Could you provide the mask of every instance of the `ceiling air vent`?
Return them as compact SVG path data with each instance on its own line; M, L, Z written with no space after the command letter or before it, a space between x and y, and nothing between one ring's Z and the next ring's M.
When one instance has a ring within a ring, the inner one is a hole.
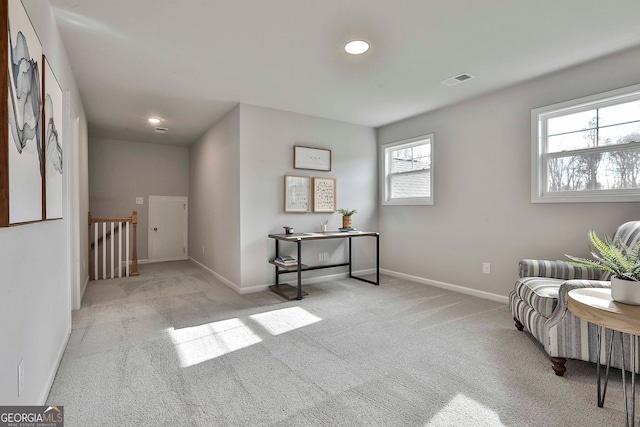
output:
M476 78L475 77L475 76L468 73L463 73L459 75L439 82L447 86L453 86L468 80Z
M168 130L168 128L164 127L155 127L155 131L158 133L166 133Z

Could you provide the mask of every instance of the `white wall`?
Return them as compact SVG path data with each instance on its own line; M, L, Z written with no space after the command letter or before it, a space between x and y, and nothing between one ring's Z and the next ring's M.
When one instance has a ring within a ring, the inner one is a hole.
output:
M231 286L240 283L240 108L235 107L226 116L213 126L194 144L190 148L190 161L189 190L190 198L189 221L189 256L215 273Z
M187 197L189 190L189 148L182 146L177 146L91 138L89 145L89 210L94 218L129 217L135 209L138 213L139 220L137 230L138 260L148 260L148 210L149 196L176 196ZM140 205L136 204L136 197L143 197L144 204Z
M376 154L375 131L371 128L250 105L240 104L205 134L190 150L190 228L189 235L190 257L212 271L236 291L244 293L262 290L275 281L274 268L267 260L275 255L274 242L267 234L284 232L282 226L292 226L298 231L319 231L320 220L329 220L329 228L334 230L341 226L341 216L337 214L302 214L284 213L284 174L337 178L337 202L339 207L357 208L360 212L354 216L354 226L363 229L375 229L377 218L375 198L376 190ZM293 168L293 148L295 144L331 149L333 157L332 172L297 170ZM319 252L330 252L331 260L326 264L346 261L346 241L315 242L304 245L303 262L317 266ZM355 268L370 268L374 266L375 242L364 239L354 239ZM343 268L304 273L306 278L346 272ZM294 254L295 246L281 243L282 253ZM296 278L291 276L281 280Z
M382 144L432 132L435 136L435 205L426 207L386 206L380 209L380 231L386 237L382 249L382 264L385 269L504 296L508 295L517 277L517 262L522 258L564 259L564 254L587 255L587 231L593 229L600 233L613 233L616 226L627 220L640 219L640 205L636 203L538 204L530 203L531 161L530 111L534 108L634 84L640 83L640 48L585 64L437 111L419 116L378 129L378 143ZM482 274L482 262L491 262L491 275Z
M320 221L329 219L329 229L337 230L341 225L340 214L318 213L284 213L284 174L337 178L337 207L358 209L358 213L353 216L353 227L365 230L375 230L377 223L376 187L376 153L375 132L372 128L272 109L240 104L240 159L241 269L242 273L241 288L245 291L259 288L275 282L274 267L266 262L275 254L274 241L266 236L271 233L284 233L283 226L291 226L298 232L319 231ZM293 145L332 149L332 170L329 172L293 169ZM303 245L302 262L317 266L319 252L330 252L331 260L326 264L345 262L347 257L345 240L334 240L327 242L310 242ZM375 242L373 238L354 239L354 269L375 267ZM340 269L321 270L305 273L305 277L342 273L346 271L344 267ZM282 251L296 256L294 244L281 243ZM282 281L295 280L294 274L281 277Z
M86 192L81 184L73 193L69 184L72 177L86 183L86 157L82 161L87 145L86 118L66 53L57 29L48 1L36 0L24 0L24 4L43 46L43 50L64 92L69 91L71 104L80 118L80 135L78 147L69 143L68 125L64 124L63 152L66 160L72 157L71 150L78 150L78 167L65 167L64 206L65 219L0 229L0 326L0 405L35 405L44 403L70 333L71 287L76 285L70 272L71 260L77 258L86 263L86 252L73 254L67 236L73 231L82 235L82 227L86 227L86 215L83 223L77 214L74 224L69 221L71 200L77 200L78 210L86 206ZM17 396L17 367L22 359L24 370L24 386L22 396ZM78 274L86 278L86 272Z

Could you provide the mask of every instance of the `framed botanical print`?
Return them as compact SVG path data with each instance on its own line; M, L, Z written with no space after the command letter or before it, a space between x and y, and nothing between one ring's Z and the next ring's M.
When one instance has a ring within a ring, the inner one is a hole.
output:
M332 178L327 178L313 177L313 212L335 212L336 208L336 179Z
M301 176L284 175L284 212L291 212L304 213L310 211L310 201L311 197L310 186L310 177Z

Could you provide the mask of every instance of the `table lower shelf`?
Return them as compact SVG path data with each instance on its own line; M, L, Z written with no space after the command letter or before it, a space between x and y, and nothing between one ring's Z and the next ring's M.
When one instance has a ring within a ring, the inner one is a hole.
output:
M271 291L279 295L288 300L293 300L297 299L298 293L297 287L292 286L286 283L280 283L278 284L270 285L269 288ZM303 290L302 295L303 297L309 294Z

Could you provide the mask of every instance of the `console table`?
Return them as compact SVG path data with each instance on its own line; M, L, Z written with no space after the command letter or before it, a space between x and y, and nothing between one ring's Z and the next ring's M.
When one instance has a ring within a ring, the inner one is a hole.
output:
M297 247L297 265L284 267L280 265L276 264L274 260L269 260L270 263L275 265L275 284L268 287L274 292L288 299L294 299L301 300L306 293L302 291L302 283L301 276L304 271L345 266L349 266L349 277L355 279L377 285L379 285L379 232L351 231L347 232L333 231L326 232L283 234L269 234L268 237L275 240L275 259L279 256L279 241L296 243ZM344 263L318 266L309 266L302 264L301 255L302 243L307 241L322 240L328 239L348 239L348 262ZM360 237L375 237L376 243L376 282L352 275L352 238L358 238ZM289 285L279 283L279 277L281 274L292 273L297 272L297 289Z
M636 306L617 302L611 298L611 288L583 288L571 290L568 294L568 310L578 317L592 323L597 326L597 401L599 407L603 407L605 398L611 359L611 353L615 331L620 335L620 348L624 367L624 347L623 332L631 335L629 364L631 373L631 384L632 396L629 402L627 397L626 370L622 369L623 390L626 425L635 426L635 380L638 369L636 365L636 357L638 349L637 337L640 333L640 306ZM601 339L603 327L610 330L610 344L606 360L607 366L603 389L601 385ZM631 404L631 414L629 414L629 403Z

